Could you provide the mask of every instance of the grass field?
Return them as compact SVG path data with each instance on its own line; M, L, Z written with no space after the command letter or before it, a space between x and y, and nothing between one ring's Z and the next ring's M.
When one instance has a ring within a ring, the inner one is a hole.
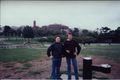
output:
M116 60L114 61L119 61L120 63L120 44L116 44L110 45L106 44L100 45L102 44L94 44L90 45L89 47L89 44L86 48L82 49L81 54L85 56L95 55L100 56L104 56L109 59Z
M44 55L46 50L42 49L31 49L23 48L19 48L17 49L0 49L0 61L6 62L13 61L24 62L32 60L38 58L42 57L42 55Z
M22 48L8 49L0 49L0 61L5 62L13 61L17 61L21 62L28 61L35 59L40 58L44 55L46 55L46 49L48 48L44 47L39 48L41 49L35 49L29 48L31 49L26 48ZM84 48L82 48L81 53L83 56L92 56L90 55L104 56L109 59L112 59L116 61L120 61L120 44L115 45L114 43L114 45L110 45L106 44L105 45L97 44L93 44L89 45L85 45L87 46Z

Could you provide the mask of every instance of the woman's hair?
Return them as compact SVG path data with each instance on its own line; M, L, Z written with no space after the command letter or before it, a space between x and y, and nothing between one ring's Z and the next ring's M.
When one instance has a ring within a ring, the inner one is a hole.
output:
M72 33L70 32L66 35L72 35Z

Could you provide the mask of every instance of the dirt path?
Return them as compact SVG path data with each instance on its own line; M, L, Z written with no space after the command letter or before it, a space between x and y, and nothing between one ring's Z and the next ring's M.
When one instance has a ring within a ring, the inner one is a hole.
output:
M44 58L35 60L25 63L18 63L14 62L4 63L0 62L0 79L5 78L14 79L18 78L17 79L41 79L48 78L50 77L51 69L51 59L49 59L46 55ZM111 79L115 78L117 79L119 78L120 80L120 63L116 62L112 60L109 60L103 57L97 56L92 56L93 62L93 64L101 64L105 63L103 64L107 63L111 65L112 65L112 70L110 74L105 74L98 72L95 74L98 76L100 75L105 76L109 78L113 78ZM67 67L66 63L66 59L64 57L62 60L61 71L66 71L66 67ZM82 56L79 56L77 57L79 69L82 69ZM32 66L28 66L25 68L26 67L22 65L25 64L32 64Z

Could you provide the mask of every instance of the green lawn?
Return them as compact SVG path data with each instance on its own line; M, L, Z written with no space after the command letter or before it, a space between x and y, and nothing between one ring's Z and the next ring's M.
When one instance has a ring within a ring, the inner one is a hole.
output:
M31 49L23 48L25 49L20 48L18 49L0 49L0 61L6 62L11 61L15 61L24 62L32 60L38 58L42 57L45 53L46 50L42 49L44 50L40 49Z
M7 39L4 41L12 44L22 44L26 41L25 40L24 38L8 38L10 39ZM34 44L41 43L36 40L37 39L32 39L31 42L33 44Z
M120 61L120 44L114 45L116 44L112 45L103 45L93 44L89 46L88 44L85 50L85 47L83 50L82 48L81 54L85 56L96 55L100 56L104 56L109 59L115 60L116 61Z
M41 49L39 49L40 47L37 49L31 49L25 48L9 49L0 49L0 61L5 61L3 62L12 61L17 61L21 62L28 61L35 59L40 58L44 55L46 55L46 49L48 48L44 47L41 47ZM93 55L104 56L109 59L112 59L116 61L120 61L120 44L118 45L104 45L94 44L90 44L92 45L87 45L86 48L83 48L80 54L82 54L84 56L89 56Z

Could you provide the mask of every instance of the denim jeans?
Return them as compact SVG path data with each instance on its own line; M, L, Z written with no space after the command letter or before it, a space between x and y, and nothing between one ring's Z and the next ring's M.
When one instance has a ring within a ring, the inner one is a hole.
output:
M78 80L79 79L78 75L78 71L77 62L76 58L66 58L67 64L67 68L68 80L71 79L71 62L72 64L74 69L75 79Z
M62 59L61 58L55 59L57 58L53 58L52 61L52 69L51 78L54 79L60 79L60 71L61 61Z

